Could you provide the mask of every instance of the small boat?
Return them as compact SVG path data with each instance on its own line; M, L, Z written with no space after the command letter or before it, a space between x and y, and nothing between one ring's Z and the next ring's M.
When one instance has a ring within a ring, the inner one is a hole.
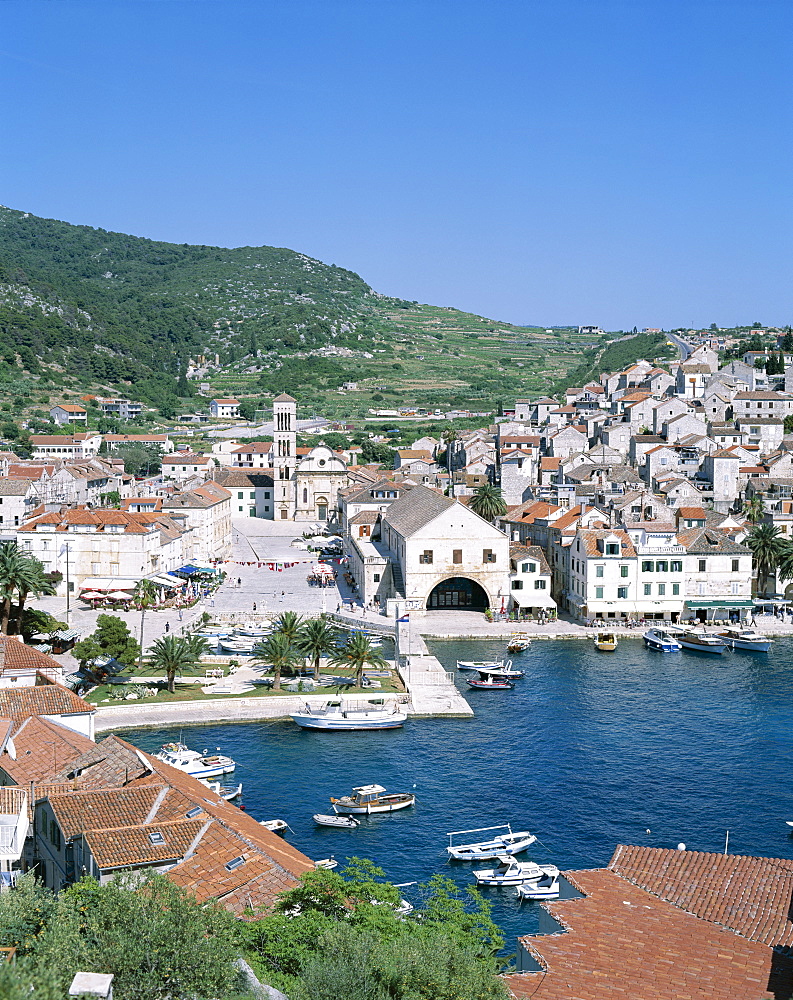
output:
M227 653L238 655L252 655L257 644L257 640L250 638L246 639L236 638L230 639L219 639L219 647Z
M323 814L314 814L313 819L319 825L336 828L347 829L355 829L360 825L360 821L349 815Z
M484 671L479 671L479 678L466 678L466 682L470 688L477 690L506 690L513 689L515 685L510 679L496 677Z
M243 624L239 626L235 626L234 631L235 636L242 637L246 637L260 639L267 637L271 634L272 629L254 625Z
M259 821L262 826L274 833L283 834L288 828L288 824L285 820L279 819L273 819L275 820Z
M482 668L478 671L480 676L489 676L498 679L515 680L525 677L525 672L519 669L508 666L502 668Z
M531 637L522 634L512 636L509 641L507 647L507 653L517 653L525 651L531 644Z
M643 639L646 647L652 649L663 652L679 652L682 648L681 644L673 636L661 629L655 628L651 628L643 634Z
M320 707L315 707L306 703L303 709L290 715L291 719L304 729L344 731L390 729L403 727L408 715L400 710L395 702L388 708L384 702L366 702L363 707L346 704L340 700L333 700Z
M353 787L353 794L339 798L330 798L334 811L338 814L370 814L392 812L400 810L414 805L416 796L411 793L398 793L386 794L386 790L383 786L375 784Z
M482 669L502 669L511 667L511 660L471 661L457 660L457 669L461 671L478 671Z
M519 853L525 850L536 841L536 837L527 831L513 833L510 823L493 827L449 832L449 845L446 850L451 859L462 861L486 860ZM493 835L486 840L461 844L454 844L452 838L457 836L494 831L495 830L507 831L497 835Z
M786 821L786 825L787 825L792 828L793 828L793 821Z
M615 651L617 647L617 639L616 634L609 632L604 632L595 636L594 641L595 648L601 651Z
M233 801L242 796L243 786L241 782L236 786L224 785L219 782L214 782L203 779L198 779L212 791L226 801Z
M210 754L206 750L202 753L191 750L185 745L181 743L165 743L156 757L162 761L197 778L208 778L221 776L234 771L236 765L234 760L218 753Z
M513 857L505 855L498 858L498 863L493 869L481 870L473 872L477 885L490 886L518 886L528 882L537 882L545 877L549 868L559 872L552 866L540 866L533 862L519 862Z
M772 640L752 628L729 628L715 634L724 641L733 649L760 652L768 652L772 644Z
M686 629L681 629L674 634L683 648L705 653L716 654L723 654L727 648L726 642L715 635L708 634L704 630Z
M338 861L332 856L328 858L316 861L314 863L316 869L334 870L338 865Z
M552 865L540 865L543 875L538 879L525 882L516 889L519 900L529 900L557 898L560 892L559 881L559 869Z

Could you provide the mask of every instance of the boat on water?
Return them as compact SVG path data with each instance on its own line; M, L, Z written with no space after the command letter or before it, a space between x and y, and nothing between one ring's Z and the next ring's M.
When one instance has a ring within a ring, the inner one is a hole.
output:
M699 652L714 654L723 654L728 647L725 641L717 636L698 629L677 629L674 634L683 648Z
M492 869L479 870L473 872L477 885L488 886L519 886L525 883L537 883L547 875L549 870L559 871L553 866L540 866L533 862L520 862L508 855L498 857L498 864Z
M204 779L200 779L209 789L222 798L227 801L234 801L242 796L243 786L241 782L236 785L224 785L219 782L215 782Z
M675 638L667 632L658 628L652 628L643 633L642 637L647 648L663 652L679 652L682 648L681 643Z
M270 831L282 835L288 828L288 823L282 819L272 819L274 820L259 821L261 825Z
M253 638L233 638L229 639L219 639L218 641L220 648L230 654L243 655L252 655L255 647L259 641Z
M500 680L515 681L520 680L520 678L526 676L525 671L520 670L516 667L508 666L510 667L482 667L479 672L480 677L483 674L489 677L495 677ZM509 663L513 663L510 659Z
M513 832L510 823L497 826L449 832L449 845L446 850L452 860L466 861L486 860L521 853L538 839L528 831ZM484 840L455 844L452 838L487 832L491 833L490 837ZM503 831L493 835L492 831Z
M543 871L543 875L538 879L525 882L516 889L519 900L531 900L557 898L560 892L559 879L559 869L552 865L540 865L539 868Z
M346 704L342 699L335 699L321 706L313 706L306 703L302 709L289 715L294 722L305 729L342 731L390 729L403 727L408 715L395 703L388 705L384 701L362 703L358 701Z
M531 638L527 635L515 635L510 638L507 647L507 653L519 653L528 649L531 644Z
M750 628L727 628L715 634L720 638L724 640L732 649L759 652L768 652L773 641L754 629Z
M478 671L482 669L498 669L511 668L512 660L469 661L461 660L457 660L457 669L461 671Z
M477 678L467 677L466 682L471 689L478 690L508 690L514 688L514 681L502 676L498 676L486 669L481 669Z
M605 652L608 651L615 651L617 647L617 638L615 633L611 632L604 632L595 636L594 640L594 644L597 650Z
M236 765L234 760L219 753L211 754L206 750L202 753L190 750L184 743L165 743L156 757L162 761L197 778L205 778L218 777L234 771Z
M338 798L331 797L330 801L336 814L371 814L392 812L413 806L415 802L415 796L411 793L386 793L386 789L377 783L353 788L352 794Z
M323 814L314 814L313 819L318 825L335 828L344 829L355 829L360 825L360 821L349 815Z
M245 623L234 627L233 631L236 636L260 639L269 636L272 630L270 627L264 627L260 625Z
M314 862L315 868L318 869L332 870L338 867L338 862L332 855L329 858L318 860Z

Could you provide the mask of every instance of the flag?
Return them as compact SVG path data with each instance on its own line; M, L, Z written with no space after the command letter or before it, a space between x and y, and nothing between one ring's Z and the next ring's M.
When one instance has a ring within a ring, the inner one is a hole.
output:
M408 623L409 621L409 612L406 611L402 616L397 619L398 624L399 623Z

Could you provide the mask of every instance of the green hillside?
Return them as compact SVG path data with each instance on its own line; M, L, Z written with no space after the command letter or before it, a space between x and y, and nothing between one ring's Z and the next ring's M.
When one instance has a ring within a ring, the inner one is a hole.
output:
M286 249L265 246L230 249L172 244L54 221L0 206L0 395L14 397L17 411L32 412L30 408L90 390L123 392L153 404L166 419L205 403L194 399L197 383L210 382L210 393L239 393L258 405L284 388L329 415L362 416L373 406L463 406L488 410L521 394L545 392L580 363L582 351L599 347L572 328L552 331L510 325L456 310L385 297L373 291L357 274ZM337 392L342 382L357 382L356 395ZM184 377L192 360L198 377L190 382Z

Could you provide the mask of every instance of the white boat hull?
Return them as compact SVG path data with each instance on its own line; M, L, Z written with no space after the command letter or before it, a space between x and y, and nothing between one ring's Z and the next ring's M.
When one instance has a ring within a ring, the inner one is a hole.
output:
M699 652L711 654L722 654L727 650L727 645L721 642L717 643L699 643L681 636L678 640L683 648Z
M341 800L337 800L332 803L334 811L341 815L365 815L394 812L413 806L415 802L415 796L409 794L404 800L384 801L361 804L346 803Z
M394 712L386 713L344 713L326 716L307 713L294 713L289 717L302 728L316 730L337 731L374 730L399 728L403 726L408 717L404 713Z
M351 816L343 815L315 814L313 817L315 823L322 826L343 829L355 829L359 826L360 821Z
M542 881L552 871L559 872L554 866L540 866L530 862L524 863L514 862L506 869L496 869L475 871L474 873L477 885L497 887L502 886L518 886L528 883L536 883Z
M527 832L520 834L516 834L511 837L473 844L446 847L447 852L451 859L461 861L470 861L491 860L504 855L513 855L523 852L536 841L536 837Z
M648 632L643 635L643 639L647 648L662 652L679 652L682 648L679 641L668 635L662 636Z
M532 900L557 898L560 892L559 877L559 870L554 866L540 866L545 872L544 877L536 881L529 881L518 887L517 892L519 899Z

